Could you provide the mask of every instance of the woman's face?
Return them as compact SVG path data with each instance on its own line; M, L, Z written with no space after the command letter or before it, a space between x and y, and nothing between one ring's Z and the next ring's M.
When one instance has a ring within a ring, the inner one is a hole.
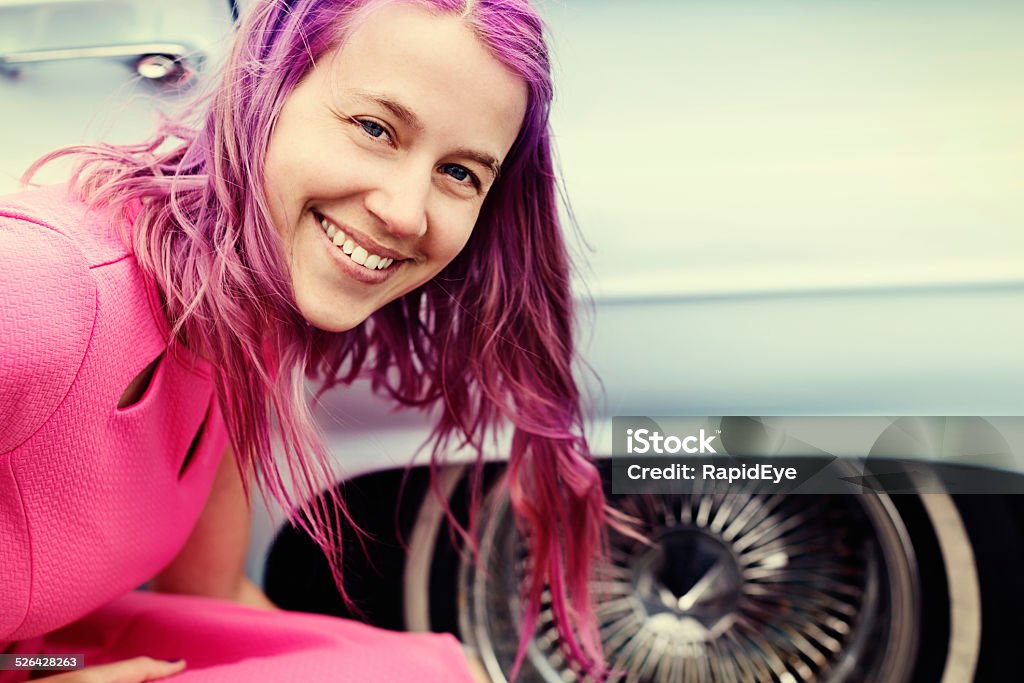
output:
M337 52L323 57L286 100L268 147L265 188L274 222L282 238L296 300L301 313L313 326L330 331L349 330L387 303L425 283L449 263L466 244L497 171L518 134L524 116L527 94L525 83L496 60L470 30L454 17L433 15L413 5L396 3L374 11Z

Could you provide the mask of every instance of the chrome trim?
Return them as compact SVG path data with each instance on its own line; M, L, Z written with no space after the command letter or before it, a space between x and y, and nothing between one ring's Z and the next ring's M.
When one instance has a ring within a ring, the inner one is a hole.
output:
M193 48L181 43L155 43L146 43L68 48L47 50L40 50L9 53L0 55L0 65L33 63L51 61L141 56L149 54L166 54L180 57L192 52Z
M416 632L426 632L430 630L429 606L430 578L431 566L437 535L445 514L438 497L433 489L429 489L426 493L410 537L408 555L404 570L403 585L405 598L403 606L406 630ZM437 492L449 500L465 470L465 466L453 466L438 472Z
M919 497L933 526L946 569L950 608L950 630L947 661L940 683L956 683L973 680L980 654L982 631L982 609L980 585L973 550L964 523L954 502L947 494L927 494Z
M179 66L183 75L198 68L204 61L205 55L188 44L176 42L146 42L115 45L72 47L57 49L25 51L0 54L0 72L12 77L19 75L19 67L28 64L95 59L123 59L134 60L133 65L145 57L162 56ZM139 75L150 80L160 80L175 73L169 68L163 75L149 76L139 71Z

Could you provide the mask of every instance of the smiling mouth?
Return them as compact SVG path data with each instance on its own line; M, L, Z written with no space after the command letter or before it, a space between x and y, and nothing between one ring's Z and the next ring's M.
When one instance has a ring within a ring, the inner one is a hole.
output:
M396 259L376 254L357 244L351 237L341 230L324 216L316 212L312 212L321 228L339 251L348 256L352 262L368 270L386 270L390 268L396 263L401 263L404 259Z

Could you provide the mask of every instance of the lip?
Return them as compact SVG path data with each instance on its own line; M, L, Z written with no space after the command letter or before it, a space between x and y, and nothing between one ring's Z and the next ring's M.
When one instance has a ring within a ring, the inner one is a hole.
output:
M372 254L376 254L383 258L391 258L397 262L408 260L409 256L383 246L367 236L336 220L327 214L315 209L310 209L314 217L322 216L348 237L352 239L355 244L362 247L368 252Z
M404 267L404 261L397 261L389 267L383 270L370 270L352 261L350 257L342 252L327 235L320 226L316 213L310 212L310 217L313 222L313 228L319 235L329 256L341 272L350 279L363 284L372 285L380 284L385 282L396 274L398 270Z

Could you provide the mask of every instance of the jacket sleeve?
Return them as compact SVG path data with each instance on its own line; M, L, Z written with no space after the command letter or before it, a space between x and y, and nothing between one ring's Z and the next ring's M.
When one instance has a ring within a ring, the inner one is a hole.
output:
M45 423L64 399L82 365L91 337L97 313L97 289L87 261L77 246L65 236L46 226L21 218L0 215L0 375L0 457L18 447Z

